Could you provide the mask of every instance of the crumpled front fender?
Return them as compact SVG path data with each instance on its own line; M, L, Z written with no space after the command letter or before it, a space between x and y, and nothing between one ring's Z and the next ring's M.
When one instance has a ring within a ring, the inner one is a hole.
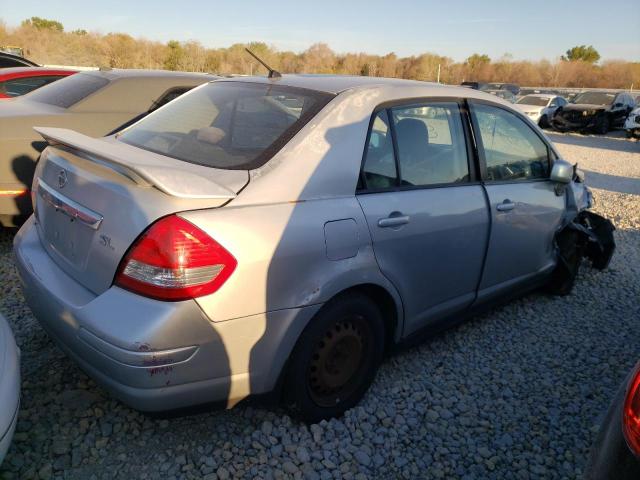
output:
M581 234L585 242L585 256L590 259L594 268L601 270L605 269L609 264L616 247L615 240L613 234L615 227L611 221L599 215L587 210L583 210L578 215L567 227Z

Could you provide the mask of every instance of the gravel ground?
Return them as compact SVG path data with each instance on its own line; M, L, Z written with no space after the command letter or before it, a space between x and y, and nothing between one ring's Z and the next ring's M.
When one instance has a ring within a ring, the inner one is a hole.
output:
M292 420L282 411L247 406L228 411L209 412L169 419L150 418L119 404L88 378L52 344L24 304L12 262L10 232L0 232L0 311L9 319L22 352L22 408L14 441L0 472L0 479L94 478L99 479L204 478L208 480L235 478L305 478L309 479L422 478L492 479L497 478L579 478L601 417L618 384L640 356L640 344L628 341L640 322L640 143L615 138L551 135L566 159L577 163L595 179L596 210L616 221L618 250L609 269L601 273L584 266L573 294L560 299L536 293L494 310L385 361L374 384L364 401L341 419L308 426Z

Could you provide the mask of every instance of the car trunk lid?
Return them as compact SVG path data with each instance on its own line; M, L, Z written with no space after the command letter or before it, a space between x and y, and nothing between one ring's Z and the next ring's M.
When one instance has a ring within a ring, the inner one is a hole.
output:
M190 210L221 207L235 197L248 181L248 172L243 170L223 170L192 164L136 148L118 141L114 138L95 139L69 130L53 128L35 128L51 145L43 154L38 164L33 187L38 232L42 243L54 261L67 273L95 294L100 294L111 286L118 265L132 243L154 221L169 214Z

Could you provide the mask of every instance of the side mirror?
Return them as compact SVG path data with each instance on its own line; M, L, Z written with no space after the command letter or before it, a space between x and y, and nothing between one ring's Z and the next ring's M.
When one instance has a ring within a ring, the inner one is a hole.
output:
M551 171L550 180L562 184L567 184L571 182L573 178L574 169L572 164L562 159L557 159L554 163Z

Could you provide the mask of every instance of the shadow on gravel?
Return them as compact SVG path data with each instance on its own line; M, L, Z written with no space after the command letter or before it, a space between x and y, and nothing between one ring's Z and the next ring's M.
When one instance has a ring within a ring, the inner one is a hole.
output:
M549 131L545 132L554 143L579 146L588 148L601 149L632 153L640 153L640 142L635 141L624 138L624 133L612 132L608 135L601 136L593 135L565 134Z
M591 187L620 193L640 195L640 178L625 177L601 173L589 170L585 170L587 184Z

